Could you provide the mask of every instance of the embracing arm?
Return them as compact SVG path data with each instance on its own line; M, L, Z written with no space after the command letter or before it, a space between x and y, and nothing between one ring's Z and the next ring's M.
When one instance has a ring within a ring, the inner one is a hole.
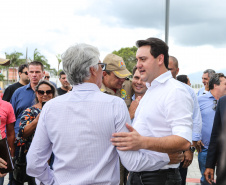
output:
M127 129L128 128L130 132L126 133L127 132L115 133L113 135L114 138L110 139L113 143L113 145L117 146L117 149L122 151L127 150L135 150L144 149L151 150L159 152L167 153L184 151L189 149L190 145L190 142L183 138L179 136L174 135L162 137L149 137L141 136L133 127L128 124L126 124Z

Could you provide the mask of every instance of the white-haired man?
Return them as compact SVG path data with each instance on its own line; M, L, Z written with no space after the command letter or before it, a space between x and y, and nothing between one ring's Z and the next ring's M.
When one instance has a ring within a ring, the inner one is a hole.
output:
M103 93L99 89L102 83L102 70L107 66L99 61L99 50L92 46L85 44L78 44L67 49L65 53L62 55L63 69L67 75L69 81L73 86L73 91L53 99L46 103L41 113L35 135L27 156L27 173L41 181L44 184L74 184L78 185L85 184L95 184L112 185L119 184L119 155L123 165L130 170L140 170L155 169L168 163L169 159L167 154L145 154L139 151L133 151L123 152L119 151L111 144L110 140L112 133L122 131L127 132L124 122L130 122L130 117L126 105L122 99ZM53 166L54 171L51 171L47 162L52 152L55 154L55 160Z

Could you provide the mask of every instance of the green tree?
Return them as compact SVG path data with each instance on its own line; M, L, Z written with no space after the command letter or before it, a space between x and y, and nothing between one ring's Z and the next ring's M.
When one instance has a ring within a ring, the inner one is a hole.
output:
M2 74L0 74L0 81L3 81L5 76Z
M37 48L34 50L33 56L33 60L31 61L37 61L42 62L43 66L44 64L44 69L46 70L50 70L50 63L49 65L48 61L45 56L40 53Z
M58 65L57 76L59 76L59 72L60 74L59 69L60 63L62 62L61 55L59 54L57 55L56 56L56 57L58 61Z
M117 55L123 58L124 61L128 70L132 73L132 71L134 67L135 66L137 61L136 62L136 57L137 47L133 46L134 47L129 47L121 48L121 49L117 51L113 51L112 53Z
M13 51L15 52L13 52L9 54L5 52L6 58L9 59L11 60L9 61L11 61L9 66L6 67L7 71L7 79L8 81L8 77L9 67L12 67L13 69L13 76L16 76L16 72L15 67L19 67L20 65L24 63L24 60L19 57L23 56L23 54L19 52ZM16 79L15 80L16 82Z
M55 68L51 68L50 63L49 65L48 61L45 56L40 53L37 48L34 50L33 57L33 61L38 61L42 62L43 65L45 70L49 71L51 74L52 75L56 76L57 74L57 72Z

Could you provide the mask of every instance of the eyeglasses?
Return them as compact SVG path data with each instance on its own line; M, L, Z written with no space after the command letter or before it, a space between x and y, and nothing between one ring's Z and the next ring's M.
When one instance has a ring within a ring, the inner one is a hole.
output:
M107 64L103 63L98 63L101 67L103 71L107 69L106 68Z
M217 104L217 100L213 100L213 104L214 104L212 108L215 112L216 110Z
M26 75L28 75L28 72L26 71L24 72L20 72L23 73Z
M43 78L48 78L49 80L50 76L46 76Z
M37 91L40 96L43 96L46 92L46 96L47 95L53 94L53 91L52 90L42 91L44 90L39 90Z

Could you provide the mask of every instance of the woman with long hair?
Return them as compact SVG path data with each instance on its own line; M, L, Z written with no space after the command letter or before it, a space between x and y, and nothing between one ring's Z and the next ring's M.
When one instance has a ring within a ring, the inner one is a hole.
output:
M43 80L38 83L38 84L35 89L36 100L36 104L31 107L28 108L23 112L20 123L20 127L18 135L16 139L16 160L14 174L13 173L14 180L16 185L21 185L25 183L23 182L28 182L29 185L35 185L35 178L29 176L22 172L25 170L19 169L17 170L17 159L20 160L18 163L23 164L23 162L26 170L26 155L28 151L35 133L39 118L44 103L48 101L56 96L56 89L49 81ZM20 164L18 168L22 168Z

